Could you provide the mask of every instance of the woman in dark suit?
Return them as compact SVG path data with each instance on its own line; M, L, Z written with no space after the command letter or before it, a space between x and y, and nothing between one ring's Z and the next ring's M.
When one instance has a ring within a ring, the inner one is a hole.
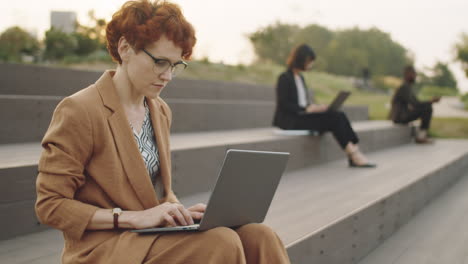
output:
M343 150L347 153L350 167L375 167L375 165L370 163L364 155L359 149L358 144L359 140L350 123L346 115L340 111L327 111L329 106L316 104L313 99L313 93L310 102L308 92L302 72L310 69L316 57L313 49L304 43L294 49L291 53L287 61L288 69L279 76L276 89L277 95L277 104L274 118L273 125L282 129L299 130L315 130L321 132L325 132L330 131L336 139Z

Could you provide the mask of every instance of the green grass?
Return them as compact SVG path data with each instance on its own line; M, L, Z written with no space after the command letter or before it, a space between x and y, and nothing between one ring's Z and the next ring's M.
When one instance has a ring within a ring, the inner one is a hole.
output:
M465 104L464 105L465 110L468 110L468 93L463 94L465 95L460 96L461 101Z
M453 88L434 86L423 86L419 92L418 94L420 99L423 100L429 100L434 97L437 96L456 96L458 95L458 91L453 89Z
M432 121L430 131L430 135L434 137L441 138L468 138L468 118L434 118Z

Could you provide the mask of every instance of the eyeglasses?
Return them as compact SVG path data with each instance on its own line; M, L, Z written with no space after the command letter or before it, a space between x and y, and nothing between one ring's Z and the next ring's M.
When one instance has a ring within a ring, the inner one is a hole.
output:
M144 49L142 49L147 55L151 57L154 62L153 70L155 74L160 74L166 71L170 68L171 68L171 72L172 76L176 76L177 75L187 68L188 64L187 63L183 61L179 61L173 64L168 60L166 59L155 58L151 53Z

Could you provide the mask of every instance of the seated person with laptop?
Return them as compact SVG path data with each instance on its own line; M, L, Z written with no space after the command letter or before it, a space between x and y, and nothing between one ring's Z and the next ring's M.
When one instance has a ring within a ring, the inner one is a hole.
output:
M375 167L375 164L370 163L366 157L360 150L358 144L359 140L348 119L345 113L338 110L341 105L349 94L348 92L342 92L337 97L336 103L330 106L315 104L312 96L312 102L309 102L308 90L303 77L301 73L310 69L316 57L315 53L310 46L303 44L292 50L287 61L288 70L279 76L276 89L276 109L273 122L273 125L282 129L293 130L314 130L321 133L330 131L348 156L349 167L370 168Z
M135 264L139 263L152 264L168 263L173 264L251 264L290 263L285 247L275 232L264 224L247 224L233 229L226 227L215 227L203 232L155 233L140 235L130 231L136 229L193 224L194 219L202 219L206 207L202 203L188 208L180 203L172 188L170 137L172 117L171 110L159 95L172 78L187 67L185 60L189 59L196 40L194 29L184 16L178 6L167 1L138 0L125 3L113 16L106 29L107 47L116 64L116 70L108 70L93 84L62 100L55 109L50 125L42 141L43 150L39 161L36 185L37 198L35 209L40 222L62 231L65 244L61 256L61 263ZM217 213L216 205L214 209L208 207L206 214ZM186 175L186 179L196 181L196 175Z

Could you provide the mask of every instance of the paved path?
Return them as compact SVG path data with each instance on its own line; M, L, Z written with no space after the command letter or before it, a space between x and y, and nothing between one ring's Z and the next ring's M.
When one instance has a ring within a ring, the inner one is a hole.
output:
M434 107L434 116L437 117L455 117L468 118L468 111L464 110L463 108L463 104L458 97L442 97L441 101L440 102L433 105Z

